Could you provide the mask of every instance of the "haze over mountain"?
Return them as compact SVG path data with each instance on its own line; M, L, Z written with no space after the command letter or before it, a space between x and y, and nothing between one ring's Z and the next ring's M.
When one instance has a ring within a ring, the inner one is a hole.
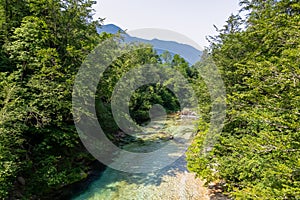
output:
M161 54L166 51L170 52L172 56L173 55L177 54L184 58L184 59L192 65L199 61L202 54L202 51L199 50L187 44L184 44L173 41L166 41L158 39L154 38L156 39L149 40L131 36L122 29L119 27L113 24L108 24L97 28L97 32L100 34L103 32L112 33L110 34L115 34L119 32L123 34L125 43L126 42L137 42L151 44L157 52L159 54Z

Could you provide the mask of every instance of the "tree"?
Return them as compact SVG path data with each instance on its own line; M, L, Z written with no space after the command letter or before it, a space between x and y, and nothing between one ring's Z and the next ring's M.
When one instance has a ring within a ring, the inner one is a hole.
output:
M0 51L1 61L5 66L1 68L0 85L1 92L0 101L0 110L1 114L0 121L1 152L0 197L5 198L13 189L13 183L19 175L26 179L24 198L29 198L34 195L45 195L66 185L80 180L86 176L88 169L88 163L92 161L91 157L84 149L80 142L74 126L71 110L72 85L76 74L84 58L97 44L102 39L98 36L95 26L100 23L91 20L93 10L91 8L95 1L38 1L34 0L24 1L1 1L0 12L0 42L2 47Z
M24 147L24 142L25 140L21 133L29 128L23 123L24 119L25 121L26 113L22 104L25 103L17 97L24 92L22 89L15 84L12 76L7 77L6 73L0 73L0 88L1 92L0 97L0 164L1 168L0 173L0 197L4 197L7 196L16 176L24 162L26 158L26 151Z
M300 198L299 177L300 138L299 133L299 101L300 87L299 54L300 50L299 35L299 2L286 0L278 1L269 0L265 1L241 1L244 9L248 10L249 14L245 22L237 18L238 22L230 20L213 43L211 49L212 55L223 76L227 91L227 116L223 130L217 142L209 153L202 154L203 139L206 131L201 131L188 152L189 161L189 168L196 172L200 176L210 181L217 180L224 180L224 189L237 199L296 199ZM245 25L246 29L238 28L232 29L227 27L235 27L235 24Z

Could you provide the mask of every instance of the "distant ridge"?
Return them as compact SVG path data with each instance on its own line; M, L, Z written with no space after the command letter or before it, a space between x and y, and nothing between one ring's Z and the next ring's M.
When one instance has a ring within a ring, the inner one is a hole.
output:
M100 35L100 33L105 32L113 34L119 33L117 32L121 31L119 32L124 32L121 28L113 24L107 24L109 25L104 25L100 27L97 27L97 31Z
M199 50L189 45L180 43L173 41L167 41L156 39L149 40L136 37L133 37L126 33L125 32L124 30L117 26L113 24L109 24L98 27L97 26L97 31L100 35L103 32L112 33L110 34L115 34L119 32L123 33L124 38L125 42L139 42L144 43L151 44L157 52L159 54L163 53L164 51L168 51L173 55L177 54L184 58L184 59L192 65L199 61L202 54L202 51Z

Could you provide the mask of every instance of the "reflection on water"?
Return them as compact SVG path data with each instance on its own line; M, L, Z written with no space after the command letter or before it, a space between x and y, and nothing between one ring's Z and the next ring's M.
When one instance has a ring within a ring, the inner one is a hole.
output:
M134 174L115 170L108 167L99 178L91 184L89 188L78 196L73 199L76 200L146 200L167 199L165 200L182 199L184 200L191 199L199 200L204 199L209 199L205 189L201 187L203 183L199 180L194 178L194 174L189 173L186 168L186 161L184 155L183 155L172 164L153 173L143 174ZM124 146L125 150L138 152L150 152L158 149L165 145L170 139L176 143L188 142L188 139L194 134L194 122L190 119L181 119L175 116L167 118L165 121L156 121L153 127L147 127L147 133L138 137L143 141L134 142L128 145ZM155 160L146 160L149 164L157 162L159 158L155 158ZM178 127L179 122L185 125Z

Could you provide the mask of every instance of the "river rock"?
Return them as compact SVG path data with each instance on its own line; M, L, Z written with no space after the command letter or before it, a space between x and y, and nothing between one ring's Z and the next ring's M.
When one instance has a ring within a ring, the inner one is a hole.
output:
M26 183L24 178L22 177L18 177L17 179L18 183L19 183L24 186L25 184Z

